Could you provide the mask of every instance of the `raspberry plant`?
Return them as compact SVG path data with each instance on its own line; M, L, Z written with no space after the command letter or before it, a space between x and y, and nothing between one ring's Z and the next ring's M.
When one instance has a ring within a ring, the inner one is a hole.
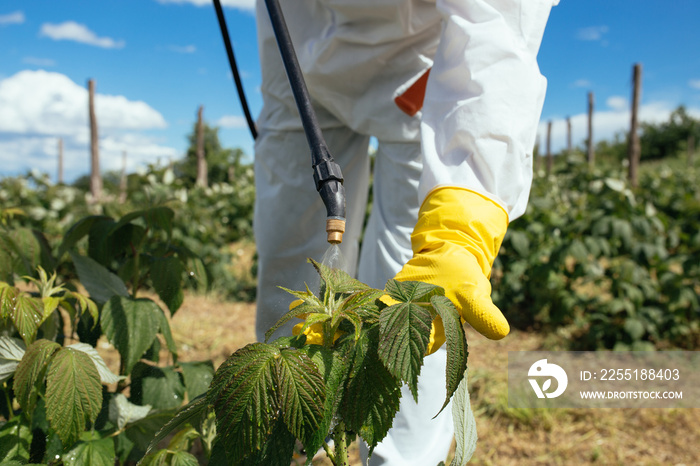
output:
M475 442L473 418L464 414L470 409L466 386L467 344L459 314L440 287L420 282L388 281L385 290L373 289L337 269L331 269L310 259L321 278L320 292L286 290L301 302L286 314L267 333L268 338L283 324L295 318L303 318L302 332L309 329L313 338L301 333L295 337L282 337L272 341L250 344L231 355L217 370L207 393L187 406L161 431L151 445L156 444L170 432L188 423L196 425L206 419L209 411L215 414L217 432L212 452L211 464L256 465L289 465L297 438L309 454L308 465L314 452L323 447L334 465L348 465L348 446L358 435L373 449L386 435L399 408L400 387L405 382L417 400L417 380L429 342L432 320L442 318L447 339L446 398L442 410L454 395L453 409L456 426L457 454L453 465L466 463ZM330 434L336 447L332 450L324 441Z

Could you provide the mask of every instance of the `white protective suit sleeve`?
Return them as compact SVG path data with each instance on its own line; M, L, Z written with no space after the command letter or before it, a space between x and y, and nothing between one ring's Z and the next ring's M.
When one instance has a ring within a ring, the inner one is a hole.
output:
M437 7L443 16L443 31L426 89L421 128L424 168L419 187L419 200L423 200L430 191L441 186L459 186L480 193L500 204L513 220L524 213L532 181L532 159L537 127L545 96L546 80L540 73L536 58L550 10L559 0L437 0Z

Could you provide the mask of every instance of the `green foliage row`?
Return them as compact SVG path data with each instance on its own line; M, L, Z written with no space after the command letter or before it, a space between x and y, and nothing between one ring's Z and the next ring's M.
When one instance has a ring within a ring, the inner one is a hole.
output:
M560 345L576 349L625 349L642 350L671 347L695 349L700 342L700 174L697 168L644 170L637 190L630 189L621 170L588 170L586 166L572 161L553 176L536 178L527 211L523 217L512 223L496 262L493 275L494 299L513 324L524 329L538 329L555 336Z
M14 225L43 233L49 245L55 248L66 230L79 219L91 216L121 217L130 212L161 206L175 212L169 226L173 239L203 260L208 270L210 286L221 294L237 299L251 300L255 297L254 269L247 280L233 275L230 265L237 259L230 252L230 243L251 239L254 193L253 171L251 166L237 165L235 178L230 182L215 183L205 189L188 186L187 179L176 177L174 169L151 166L144 174L132 174L128 176L126 199L121 201L118 187L105 184L105 197L99 204L91 203L87 191L74 186L52 184L45 175L31 173L24 177L7 178L0 180L0 201L6 208L6 216L11 217Z
M75 223L61 239L57 248L52 248L42 233L11 224L20 211L9 208L0 212L0 383L0 416L0 463L8 462L76 465L127 464L143 459L144 464L168 464L172 461L195 465L198 460L188 452L196 438L205 445L214 430L213 422L199 432L192 428L184 429L163 449L143 458L149 441L183 403L206 392L214 373L211 362L179 362L167 314L155 301L137 295L145 288L155 290L172 317L181 305L185 283L194 280L198 286L206 287L206 276L201 260L172 237L174 211L166 207L158 207L129 213L117 219L102 215L87 216ZM104 338L118 351L120 363L117 375L111 371L96 348L99 338ZM162 341L170 361L160 362ZM52 271L58 263L61 275ZM78 282L87 292L78 292Z

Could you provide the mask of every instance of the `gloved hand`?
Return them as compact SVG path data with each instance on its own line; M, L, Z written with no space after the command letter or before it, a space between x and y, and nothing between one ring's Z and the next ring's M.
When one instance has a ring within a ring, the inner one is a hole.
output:
M411 237L413 256L394 278L400 281L421 281L444 287L447 296L455 305L462 318L481 334L492 339L501 339L509 333L510 328L504 316L491 300L491 286L489 280L492 265L500 247L508 225L508 216L504 209L493 201L472 191L456 187L442 187L430 192L420 208L418 220ZM439 317L434 320L427 355L435 351L445 342L443 322Z
M491 286L489 280L492 265L507 229L508 217L505 211L496 203L472 191L456 187L445 187L433 190L426 198L419 211L418 220L411 237L413 256L394 278L400 281L421 281L444 287L446 295L455 305L462 318L481 334L492 339L501 339L509 333L510 328L504 316L491 300ZM441 318L437 317L433 322L427 354L434 353L445 341L444 328ZM321 324L314 324L306 329L307 343L321 344ZM303 326L303 322L295 326L293 333L298 336ZM388 295L382 298L386 304L394 304ZM296 301L290 305L290 310L301 302Z

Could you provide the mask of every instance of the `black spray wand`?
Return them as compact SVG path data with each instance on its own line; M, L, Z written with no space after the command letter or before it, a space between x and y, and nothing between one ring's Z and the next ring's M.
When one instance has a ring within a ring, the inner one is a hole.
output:
M311 151L313 174L316 188L321 196L327 211L326 229L328 242L334 244L341 243L345 227L345 196L343 184L343 178L340 167L333 159L324 139L314 110L309 95L278 0L265 0L278 45L293 93L301 118L306 137Z

